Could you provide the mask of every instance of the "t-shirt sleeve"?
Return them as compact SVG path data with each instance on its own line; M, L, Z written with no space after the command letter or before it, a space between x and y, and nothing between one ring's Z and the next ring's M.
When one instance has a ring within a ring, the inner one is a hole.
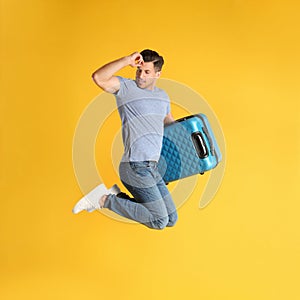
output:
M171 112L170 101L169 95L164 91L163 90L163 95L165 96L163 96L166 102L166 115L167 115Z
M170 105L170 99L167 103L167 108L166 115L167 115L171 112Z
M118 97L122 97L125 96L128 90L128 85L127 87L126 81L129 80L120 76L117 76L118 80L119 78L120 83L120 87L118 91L113 94Z

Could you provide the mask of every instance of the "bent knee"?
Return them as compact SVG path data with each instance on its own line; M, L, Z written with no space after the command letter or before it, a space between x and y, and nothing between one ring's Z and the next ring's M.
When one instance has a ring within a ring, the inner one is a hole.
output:
M177 213L175 213L169 216L169 220L167 226L168 227L172 227L177 223L178 217Z
M169 222L169 218L167 217L157 218L153 223L152 221L151 228L161 230L165 228L165 226L166 228Z

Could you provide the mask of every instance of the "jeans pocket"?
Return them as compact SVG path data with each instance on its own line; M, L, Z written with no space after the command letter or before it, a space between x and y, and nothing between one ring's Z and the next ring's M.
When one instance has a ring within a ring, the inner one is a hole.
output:
M130 162L130 166L133 172L137 175L141 177L145 177L150 175L152 170L151 163L146 161L144 162Z
M148 167L139 167L135 169L135 173L140 176L142 177L146 177L149 176L149 175L151 171L152 170Z

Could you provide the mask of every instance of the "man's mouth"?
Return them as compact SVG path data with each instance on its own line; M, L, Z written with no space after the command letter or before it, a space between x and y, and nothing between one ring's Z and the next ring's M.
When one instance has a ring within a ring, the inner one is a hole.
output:
M139 78L136 79L136 80L138 84L142 84L146 83L146 81Z

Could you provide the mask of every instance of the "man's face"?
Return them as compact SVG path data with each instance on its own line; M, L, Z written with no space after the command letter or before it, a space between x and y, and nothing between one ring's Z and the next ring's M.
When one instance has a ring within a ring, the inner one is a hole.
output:
M152 90L154 87L156 83L156 81L159 77L160 76L160 72L155 70L153 62L143 62L142 65L137 68L136 75L136 84L137 84L139 88Z

